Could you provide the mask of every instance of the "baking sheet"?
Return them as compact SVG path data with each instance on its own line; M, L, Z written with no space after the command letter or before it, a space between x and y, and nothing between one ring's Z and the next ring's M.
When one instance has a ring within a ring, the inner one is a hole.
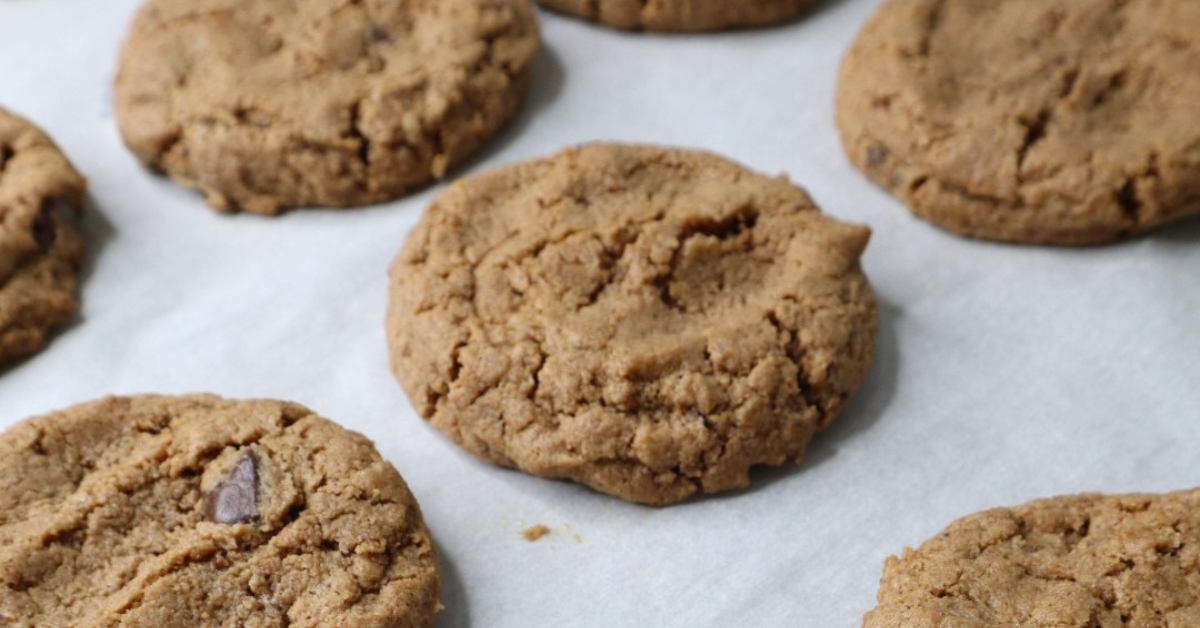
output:
M877 0L826 0L802 20L776 28L732 34L681 36L620 33L542 12L544 47L536 61L529 102L515 121L456 175L546 153L570 143L614 139L697 146L724 153L760 171L790 173L832 215L870 224L875 232L864 263L881 301L882 323L873 373L864 388L830 430L817 436L802 466L757 472L751 490L663 509L630 505L571 484L546 481L475 462L418 419L388 370L383 331L387 264L439 185L402 201L354 211L297 211L280 218L215 215L193 193L143 172L121 145L109 102L117 48L138 0L0 0L0 103L33 119L53 136L89 180L94 210L84 223L91 249L81 284L83 312L39 355L0 374L0 425L110 393L210 391L230 396L293 399L373 438L415 491L442 552L445 606L438 627L781 625L854 628L872 605L883 558L932 535L957 516L987 507L1077 491L1158 491L1200 485L1200 333L1200 221L1190 221L1122 245L1080 250L1018 247L961 240L910 217L898 203L868 183L844 160L832 120L833 88L839 57ZM530 544L519 532L541 522L552 534Z

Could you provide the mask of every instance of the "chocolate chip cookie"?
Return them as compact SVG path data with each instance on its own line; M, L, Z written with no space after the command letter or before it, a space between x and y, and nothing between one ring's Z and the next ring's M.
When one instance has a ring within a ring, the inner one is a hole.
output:
M435 551L415 501L397 471L379 456L371 442L297 405L272 401L229 401L206 395L193 396L108 398L27 420L0 434L0 554L0 624L13 628L56 626L111 626L161 628L346 626L431 627L440 590Z
M906 549L902 558L888 558L878 596L879 606L866 615L863 628L998 628L1023 627L1122 628L1177 628L1200 625L1200 491L1193 490L1159 495L1082 495L1039 500L1018 507L996 509L962 518L916 550Z
M537 0L541 5L554 10L578 16L596 22L621 29L642 29L658 31L693 32L753 27L778 23L793 17L812 4L812 0Z
M138 13L122 50L115 90L117 120L126 144L147 167L201 191L212 208L271 214L296 206L354 206L394 199L445 174L448 168L474 152L516 110L524 92L539 36L529 0L411 0L347 2L273 0L149 0Z
M84 251L83 239L76 228L76 219L84 207L87 183L50 139L28 121L0 108L0 366L34 353L43 347L48 331L76 312L75 286Z
M873 293L858 264L870 230L823 216L805 192L782 177L763 177L721 157L698 151L614 144L594 144L456 181L432 203L392 264L387 328L393 370L418 411L455 442L482 459L549 478L567 478L632 501L667 505L697 494L746 487L751 466L800 460L812 434L831 422L863 380L871 360L878 315Z
M950 230L973 237L1025 243L1079 245L1111 241L1142 232L1185 215L1200 213L1200 133L1195 104L1200 98L1200 3L1157 0L1131 2L1102 0L888 0L868 22L844 59L838 89L838 123L849 158L872 179L904 201L915 214Z

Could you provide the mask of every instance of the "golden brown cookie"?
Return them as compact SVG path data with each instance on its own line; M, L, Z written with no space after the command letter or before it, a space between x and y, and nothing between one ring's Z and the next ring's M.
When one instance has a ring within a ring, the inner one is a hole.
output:
M408 628L431 626L438 603L439 581L435 551L417 505L397 471L379 456L371 442L295 404L270 401L229 401L208 395L108 398L27 420L0 433L0 541L0 625L12 628L59 626L118 626L130 628L209 628L239 626L261 628L365 626Z
M1169 0L888 0L868 22L845 57L838 87L837 119L847 154L870 178L903 200L915 214L952 231L974 237L1026 243L1077 245L1107 242L1136 234L1185 215L1200 213L1200 129L1195 106L1200 94L1200 3Z
M454 441L482 459L546 477L571 479L629 500L655 504L675 503L695 493L746 487L751 466L799 461L813 432L828 425L862 382L870 364L877 319L875 298L858 264L870 230L824 216L805 193L783 177L769 178L709 153L643 146L595 144L456 181L431 204L392 265L387 331L393 369L417 410Z
M960 519L916 550L906 549L902 558L891 557L886 562L876 608L866 615L863 628L1183 628L1200 625L1200 491L1191 490L1158 495L1083 495L1044 499L1016 507L995 509Z
M813 0L536 0L540 4L551 9L581 17L595 22L622 29L641 29L657 31L694 32L754 27L778 23L794 17L811 4Z
M474 152L517 108L528 81L528 70L538 45L538 31L529 0L149 0L138 14L123 48L115 89L117 119L126 144L149 169L164 172L186 186L199 188L212 208L274 214L291 207L364 205L396 198L443 175L449 167Z
M34 353L42 348L49 329L63 322L78 310L75 298L76 277L83 258L84 243L75 225L78 214L84 207L86 182L52 141L28 121L0 108L0 365Z

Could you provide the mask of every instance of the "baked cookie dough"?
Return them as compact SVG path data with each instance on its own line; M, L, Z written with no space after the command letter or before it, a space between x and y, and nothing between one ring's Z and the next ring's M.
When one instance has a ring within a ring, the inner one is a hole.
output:
M551 9L617 28L683 32L711 31L762 26L782 22L795 16L812 4L813 0L536 0L540 4Z
M971 237L1036 244L1084 245L1118 240L1200 210L1200 130L1196 105L1200 97L1200 3L1159 0L1129 1L1099 0L887 0L867 23L843 60L837 95L837 118L848 157L873 180L903 200L912 212L945 228Z
M858 264L871 232L824 216L805 193L783 177L769 178L709 153L643 146L595 143L546 158L504 167L456 182L434 200L392 264L387 329L393 370L418 412L455 442L482 459L545 477L570 479L631 501L668 505L698 493L746 487L751 466L799 461L812 434L832 421L865 377L871 360L878 315L873 293Z
M0 559L0 624L13 628L56 626L112 626L154 628L383 626L402 628L431 626L438 603L439 581L434 547L412 495L395 469L381 458L370 441L294 404L270 401L229 401L207 395L192 396L108 398L27 420L0 434Z
M138 13L122 50L115 88L117 122L127 145L147 167L201 191L212 208L272 214L297 206L356 206L397 198L445 174L448 168L474 152L518 109L540 37L529 0L149 0Z
M878 598L879 606L866 615L863 628L1034 628L1180 628L1200 625L1200 491L1193 490L1159 495L1083 495L1046 499L1015 507L995 509L960 519L916 550L906 549L902 558L887 559Z
M0 108L0 366L36 352L44 345L48 331L75 313L78 307L75 297L76 276L82 263L84 243L75 225L78 213L84 209L86 182L52 141L28 121Z

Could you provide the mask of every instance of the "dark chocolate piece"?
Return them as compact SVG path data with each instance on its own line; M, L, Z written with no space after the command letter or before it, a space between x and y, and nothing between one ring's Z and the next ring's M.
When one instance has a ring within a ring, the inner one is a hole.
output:
M254 522L259 517L258 504L258 493L257 456L252 452L246 452L236 462L226 478L217 483L204 497L202 506L204 518L209 521L229 525Z
M51 248L57 238L57 233L55 213L57 212L57 202L53 199L45 199L41 205L32 224L32 233L39 246L43 251Z

